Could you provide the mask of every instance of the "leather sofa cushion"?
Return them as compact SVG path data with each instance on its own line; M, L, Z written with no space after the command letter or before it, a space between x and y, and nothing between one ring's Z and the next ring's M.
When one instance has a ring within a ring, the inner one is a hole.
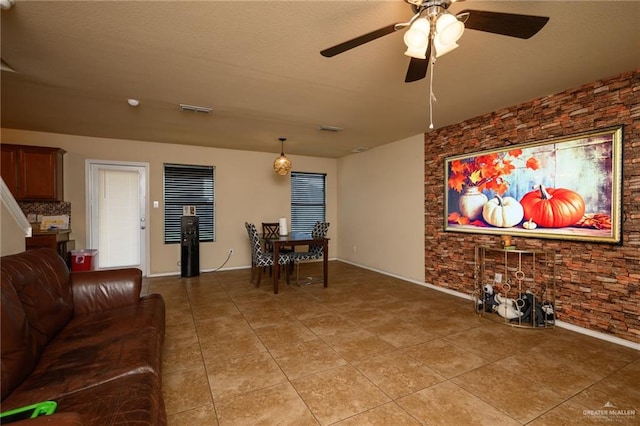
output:
M44 347L69 321L73 312L73 298L69 280L69 272L63 260L53 249L37 249L14 255L3 257L1 266L2 280L7 280L15 289L24 307L29 324L40 347Z
M2 412L44 400L54 400L59 404L55 415L24 421L30 424L98 425L117 424L166 425L166 418L161 388L161 351L165 330L165 308L163 298L157 294L140 297L141 275L140 270L95 271L70 274L64 263L54 250L41 249L3 257L1 262L2 304L1 314L2 340Z
M158 294L151 294L140 297L138 304L123 306L118 308L82 315L75 315L64 329L60 333L52 343L56 346L65 346L77 347L90 344L100 343L115 336L123 335L135 330L150 328L149 332L163 344L165 329L165 306L163 298Z
M127 376L154 375L159 389L161 378L161 341L160 334L164 325L158 326L153 324L155 318L164 312L162 297L148 299L146 304L133 305L89 315L75 317L46 347L36 368L2 403L3 410L15 408L37 401L46 400L58 401L65 396L107 383Z
M71 273L71 282L74 306L74 314L78 315L90 313L138 303L141 290L142 271L138 269L126 268L125 269L83 272Z

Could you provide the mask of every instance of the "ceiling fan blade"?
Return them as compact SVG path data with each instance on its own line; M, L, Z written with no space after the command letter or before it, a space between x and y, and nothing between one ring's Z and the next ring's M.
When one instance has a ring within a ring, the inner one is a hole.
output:
M417 81L422 79L426 77L428 66L431 58L431 41L428 45L427 50L425 55L427 59L419 59L412 57L411 58L405 79L405 83Z
M543 28L548 21L549 17L515 14L495 12L471 10L464 10L456 15L469 14L468 19L464 22L465 28L524 39L530 38Z
M322 56L331 57L349 50L374 40L394 32L396 31L396 24L393 24L379 29L360 36L326 49L320 52Z

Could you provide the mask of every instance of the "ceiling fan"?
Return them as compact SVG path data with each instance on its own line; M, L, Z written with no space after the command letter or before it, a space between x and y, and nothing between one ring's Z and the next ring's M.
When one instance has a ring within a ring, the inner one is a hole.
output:
M524 39L530 38L543 28L548 21L549 17L474 10L464 10L456 15L451 14L447 9L457 0L403 0L410 5L415 14L408 22L392 24L346 41L321 51L321 55L329 58L404 28L409 27L404 36L404 40L407 47L406 55L411 58L404 82L411 82L423 79L426 75L429 64L434 58L442 55L458 47L456 42L461 36L465 28Z

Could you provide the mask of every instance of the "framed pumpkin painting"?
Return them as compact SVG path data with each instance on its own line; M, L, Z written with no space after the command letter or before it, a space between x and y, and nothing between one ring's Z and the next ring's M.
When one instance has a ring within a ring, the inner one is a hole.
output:
M506 148L450 157L445 160L445 231L491 234L597 242L620 244L621 237L622 125L587 133L512 146Z

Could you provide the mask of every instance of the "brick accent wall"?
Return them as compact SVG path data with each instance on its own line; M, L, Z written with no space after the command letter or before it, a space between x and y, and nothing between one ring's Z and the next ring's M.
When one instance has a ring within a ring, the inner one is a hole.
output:
M608 79L599 81L515 106L503 109L425 134L425 282L471 295L474 289L474 248L476 244L499 245L500 236L444 232L444 159L451 156L569 135L623 124L623 156L622 245L601 244L545 239L514 237L515 244L521 249L554 249L558 254L556 263L557 283L556 313L559 320L592 330L609 334L634 342L640 342L640 69Z

